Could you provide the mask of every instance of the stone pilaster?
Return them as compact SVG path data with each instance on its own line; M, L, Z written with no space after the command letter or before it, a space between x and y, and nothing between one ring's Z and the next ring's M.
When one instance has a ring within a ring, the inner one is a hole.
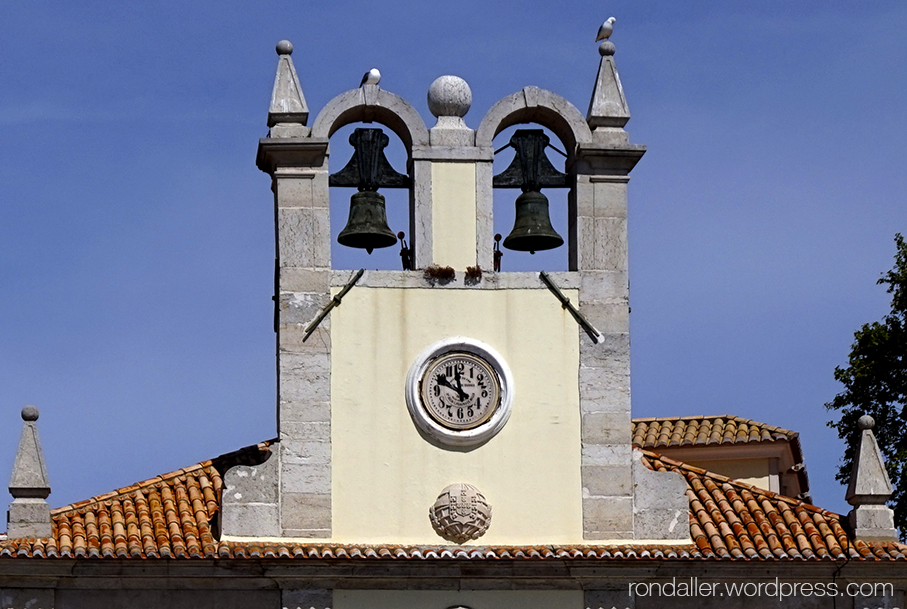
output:
M592 141L579 143L569 171L576 178L568 200L568 227L569 268L581 274L580 310L603 336L598 344L581 332L579 381L582 428L583 529L585 539L622 539L636 537L634 497L634 461L631 444L630 365L627 220L627 187L630 172L646 151L644 146L631 145L624 127L630 116L613 59L614 45L606 39L599 48L601 60L586 119L592 133Z
M633 495L631 467L631 428L630 387L627 221L627 173L644 152L644 147L628 147L623 149L597 144L578 147L575 162L576 181L569 200L570 226L568 236L571 256L570 267L581 275L580 310L602 335L604 340L597 344L584 333L580 333L580 398L582 422L582 465L584 520L584 534L587 539L617 539L633 537Z
M414 150L410 164L411 174L413 178L413 186L410 192L410 246L413 251L414 269L424 269L432 264L433 228L433 221L431 205L431 160L421 157L418 150Z
M417 203L411 214L415 239L421 244L416 249L416 268L424 268L434 263L444 266L458 263L446 259L453 251L460 250L456 257L459 262L469 259L465 266L481 265L485 270L491 270L491 246L493 234L491 200L485 193L491 191L491 162L494 156L488 151L480 151L476 146L476 133L465 124L463 117L470 110L472 95L469 86L462 78L450 75L438 77L431 85L428 92L429 109L437 119L436 123L429 131L429 146L413 147L414 168L422 169L418 176L414 175L414 194ZM476 186L467 194L460 192L451 198L450 193L462 190L462 184L452 183L451 176L468 174L474 181ZM452 234L452 226L444 222L445 218L462 219L468 223L474 217L474 226L458 226L467 229L463 234ZM461 173L445 171L445 167L456 165L471 165L469 170ZM435 223L444 224L445 230L435 235ZM487 173L479 171L484 164L488 164ZM475 244L475 254L469 245L473 240ZM482 179L488 174L487 188ZM487 244L487 254L482 248ZM457 268L462 273L466 268Z
M268 119L270 137L260 140L256 165L272 177L276 230L275 291L275 329L277 336L278 407L277 411L278 441L271 449L273 455L262 465L237 467L227 471L223 527L224 535L253 536L330 537L331 532L330 363L331 338L329 317L304 341L306 327L330 300L331 269L328 182L328 139L311 137L307 124L308 110L290 55L293 45L283 40L277 47L279 59Z
M305 329L330 300L330 236L327 155L328 141L309 138L262 140L260 147L260 167L272 174L277 230L277 324L279 467L280 530L282 535L297 537L329 537L331 529L330 417L331 372L330 359L331 346L330 317L326 318L304 342Z

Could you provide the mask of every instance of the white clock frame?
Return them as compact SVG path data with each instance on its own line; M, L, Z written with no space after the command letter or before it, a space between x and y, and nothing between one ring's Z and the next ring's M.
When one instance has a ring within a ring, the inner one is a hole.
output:
M514 394L514 383L510 369L500 354L487 344L470 338L458 336L446 339L433 344L420 353L411 366L406 380L405 395L406 403L411 417L420 431L441 444L454 447L468 447L480 445L490 439L500 431L507 422L511 414ZM421 399L420 384L425 372L433 360L450 352L467 352L483 358L491 367L498 377L500 388L500 403L492 415L485 421L472 429L454 430L441 425L426 411Z

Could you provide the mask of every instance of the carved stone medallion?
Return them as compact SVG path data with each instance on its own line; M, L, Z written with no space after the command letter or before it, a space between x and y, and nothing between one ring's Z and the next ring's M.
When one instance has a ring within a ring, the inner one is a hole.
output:
M478 538L486 532L490 524L492 509L484 497L475 486L464 483L457 483L448 486L443 490L429 511L430 521L435 531L442 537L455 543L461 544Z

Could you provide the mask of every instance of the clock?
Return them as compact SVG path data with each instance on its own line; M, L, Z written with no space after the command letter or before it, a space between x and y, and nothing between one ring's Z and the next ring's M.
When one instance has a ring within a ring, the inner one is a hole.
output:
M474 428L488 420L497 408L500 400L500 381L491 364L482 357L466 351L450 351L432 361L423 373L420 382L420 395L422 404L428 413L437 423L454 430L464 430Z
M474 446L484 443L499 431L509 418L513 399L513 385L511 373L502 357L488 345L466 337L455 337L431 345L416 358L407 377L406 396L407 406L417 428L430 439L449 446Z

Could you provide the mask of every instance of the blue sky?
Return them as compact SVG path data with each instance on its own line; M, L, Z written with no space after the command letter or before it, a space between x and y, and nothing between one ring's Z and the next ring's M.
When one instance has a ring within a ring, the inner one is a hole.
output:
M832 478L843 447L824 425L830 416L822 406L839 391L832 368L845 362L854 329L885 314L889 298L874 280L893 263L895 231L907 232L907 44L903 35L907 6L900 2L853 3L727 2L690 5L652 1L582 2L358 2L79 2L4 3L0 18L0 475L11 470L24 404L36 404L55 506L76 501L275 436L274 336L272 332L273 212L268 177L253 166L258 138L268 133L265 122L280 38L294 41L294 59L313 117L330 98L357 85L363 72L376 65L383 72L382 87L410 100L431 126L424 93L436 77L450 72L468 80L474 95L466 123L474 128L493 102L529 84L552 89L585 112L598 66L595 32L606 16L615 15L616 60L633 116L627 127L633 142L649 146L629 186L633 415L733 414L800 431L814 497L821 506L845 512L844 489ZM363 264L338 252L337 267Z

